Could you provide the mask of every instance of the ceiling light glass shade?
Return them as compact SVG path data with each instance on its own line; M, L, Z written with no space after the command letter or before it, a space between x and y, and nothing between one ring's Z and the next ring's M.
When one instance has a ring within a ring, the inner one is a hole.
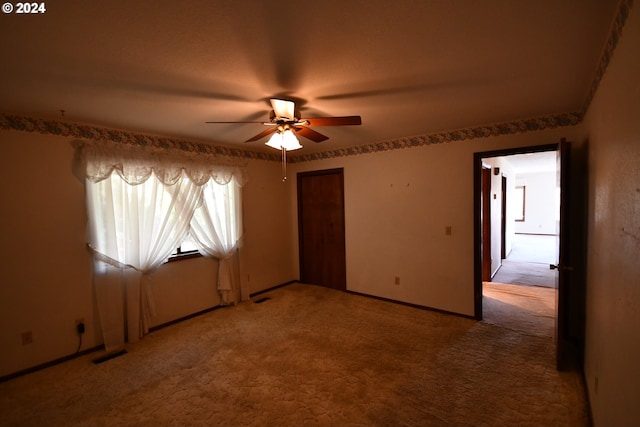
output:
M282 133L278 132L274 133L266 145L279 150L283 148L288 151L290 151L302 148L302 146L296 137L291 130L286 130Z
M294 102L285 100L275 99L271 99L272 106L274 107L274 111L276 115L283 118L294 119L295 117L295 106Z

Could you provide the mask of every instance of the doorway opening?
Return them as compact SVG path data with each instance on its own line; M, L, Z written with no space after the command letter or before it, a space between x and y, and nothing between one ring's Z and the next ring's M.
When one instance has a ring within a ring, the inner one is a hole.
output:
M558 252L560 206L559 167L557 160L558 144L535 147L482 153L476 153L477 203L476 250L476 277L476 287L476 317L490 323L531 334L554 339L557 320L557 273L549 268L558 261Z

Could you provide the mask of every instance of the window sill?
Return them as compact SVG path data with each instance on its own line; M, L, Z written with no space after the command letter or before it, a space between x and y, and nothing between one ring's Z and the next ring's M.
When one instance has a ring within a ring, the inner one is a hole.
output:
M202 255L198 252L191 252L187 253L179 254L171 256L166 262L168 263L189 259L202 257Z

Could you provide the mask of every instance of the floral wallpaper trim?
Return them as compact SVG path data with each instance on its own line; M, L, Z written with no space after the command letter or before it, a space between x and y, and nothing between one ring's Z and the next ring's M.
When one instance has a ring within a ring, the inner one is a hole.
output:
M103 140L132 145L163 149L177 149L188 153L249 159L275 161L280 161L280 154L263 153L244 149L227 147L143 134L105 128L94 126L54 120L49 120L13 115L0 114L0 129L30 132L99 141Z
M31 132L99 141L103 140L138 146L161 149L175 149L190 153L269 161L281 161L280 154L263 153L244 149L226 147L155 136L74 123L12 115L0 114L0 129ZM401 138L373 143L307 154L290 154L289 163L301 162L415 147L433 144L513 134L576 125L582 120L582 114L575 112L533 118L476 127Z
M609 64L619 40L633 4L633 0L621 0L615 17L609 37L600 60L588 94L583 105L582 111L582 115L586 114L596 92Z
M577 125L582 121L582 114L577 112L537 117L533 118L476 127L396 139L369 144L307 154L294 155L290 156L290 162L293 163L370 153L416 147L434 144L506 135Z

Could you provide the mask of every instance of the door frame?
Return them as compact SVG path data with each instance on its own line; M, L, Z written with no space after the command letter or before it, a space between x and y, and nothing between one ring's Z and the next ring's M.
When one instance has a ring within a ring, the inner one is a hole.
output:
M502 192L501 197L502 201L501 216L501 260L505 260L507 258L506 245L507 211L507 189L508 185L506 176L501 176L501 180Z
M481 277L482 281L490 281L492 277L492 260L491 256L492 252L491 237L491 172L492 168L483 164L481 170L481 206L480 210L481 234L481 261L482 265L481 270Z
M551 151L558 151L560 143L521 147L479 152L474 153L473 164L474 229L473 247L474 259L474 318L481 321L483 317L482 308L482 264L483 260L482 247L482 218L481 214L482 204L482 178L483 158L499 157L518 154L522 154ZM557 311L557 317L561 314Z

